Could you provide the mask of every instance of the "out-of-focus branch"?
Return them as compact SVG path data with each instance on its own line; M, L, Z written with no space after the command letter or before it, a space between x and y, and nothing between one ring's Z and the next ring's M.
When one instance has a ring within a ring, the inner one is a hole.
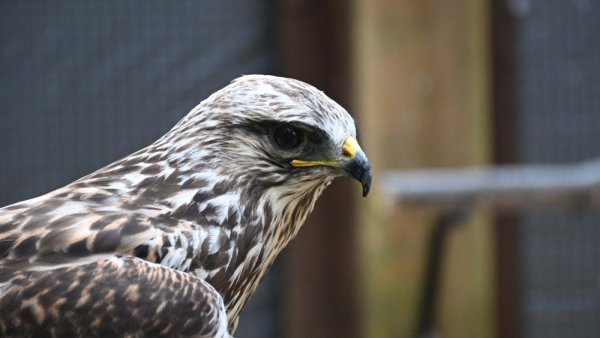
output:
M410 171L389 171L384 174L381 182L385 193L390 194L403 203L446 207L487 206L498 208L521 209L544 205L563 206L600 207L600 159L576 164L544 165L522 165L480 168L448 169L434 169Z

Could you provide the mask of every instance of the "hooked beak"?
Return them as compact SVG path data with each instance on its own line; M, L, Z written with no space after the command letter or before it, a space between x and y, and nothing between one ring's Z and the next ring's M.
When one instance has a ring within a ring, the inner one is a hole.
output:
M348 137L345 141L342 150L345 160L341 161L341 165L340 168L347 174L360 182L361 182L363 190L363 197L367 196L370 189L372 178L371 166L366 155L353 137Z
M363 197L367 196L370 189L372 178L371 166L368 159L356 140L353 137L349 136L345 141L342 147L342 155L340 160L336 161L314 161L292 160L291 165L295 167L330 166L329 167L338 168L345 174L357 180L362 184L363 192Z

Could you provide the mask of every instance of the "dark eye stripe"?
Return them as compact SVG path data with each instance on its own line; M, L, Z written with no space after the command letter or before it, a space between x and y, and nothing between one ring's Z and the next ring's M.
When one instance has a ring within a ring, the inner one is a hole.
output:
M317 127L301 122L294 122L282 123L281 121L265 120L259 121L250 121L240 124L231 125L228 127L237 129L240 128L254 134L268 135L272 139L275 144L277 144L274 139L274 134L277 129L283 126L290 126L303 132L304 137L304 141L317 145L328 140L328 134L323 130Z

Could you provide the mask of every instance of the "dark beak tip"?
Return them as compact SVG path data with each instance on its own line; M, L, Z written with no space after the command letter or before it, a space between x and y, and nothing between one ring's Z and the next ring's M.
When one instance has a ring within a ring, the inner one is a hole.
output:
M371 185L372 177L371 169L369 167L369 170L364 174L362 179L361 182L363 190L363 197L367 197L368 194L370 190Z
M362 185L362 190L363 198L367 196L370 190L372 179L372 173L371 166L365 154L362 151L358 152L353 160L349 161L342 166L342 170L349 176L359 181Z

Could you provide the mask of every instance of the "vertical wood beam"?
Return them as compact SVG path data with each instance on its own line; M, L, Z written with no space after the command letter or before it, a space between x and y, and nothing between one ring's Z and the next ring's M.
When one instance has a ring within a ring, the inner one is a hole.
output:
M502 1L493 1L492 15L493 70L494 74L493 87L494 162L499 164L514 163L516 159L516 148L519 143L517 138L516 103L517 88L516 84L515 45L515 33L516 21L507 7L507 3ZM496 331L498 337L517 338L522 337L522 311L521 313L519 272L520 264L518 216L514 214L503 213L495 216L496 278L499 281L496 286L496 304L497 322Z
M469 165L488 163L491 157L489 65L489 1L469 0L395 0L357 0L355 9L356 63L356 111L362 113L364 144L369 151L375 175L387 169ZM361 240L361 265L365 289L361 303L366 306L365 337L407 337L414 333L424 272L426 241L435 214L428 210L402 208L382 194L375 183L372 195L362 213L358 236ZM489 337L493 335L493 245L491 228L486 217L478 216L471 222L450 232L444 254L437 327L443 337Z
M285 336L293 338L316 337L358 337L360 333L358 317L357 272L355 241L356 218L355 199L360 197L360 187L348 181L334 183L319 200L315 209L286 253L284 296L286 300L286 310ZM283 75L305 81L317 87L350 111L352 86L350 42L350 7L348 1L284 0L280 2L282 33L280 41Z

